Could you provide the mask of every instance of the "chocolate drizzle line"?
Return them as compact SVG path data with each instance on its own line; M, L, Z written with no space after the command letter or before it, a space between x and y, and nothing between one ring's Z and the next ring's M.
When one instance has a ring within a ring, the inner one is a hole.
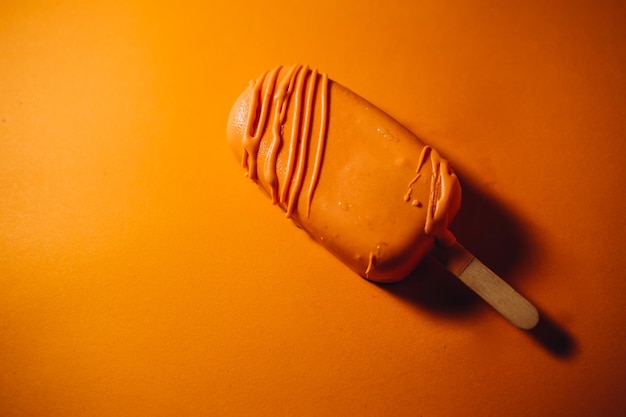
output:
M243 153L242 164L247 170L247 174L251 180L258 181L257 159L262 140L269 117L273 110L272 131L263 172L263 178L269 187L272 200L274 204L280 203L286 209L286 217L290 217L294 214L307 172L307 165L312 145L310 138L313 127L315 106L319 101L320 111L318 126L318 133L310 183L307 191L305 216L309 216L311 203L320 175L327 134L328 112L329 81L326 74L319 75L317 71L298 65L287 68L283 79L277 84L278 76L282 69L280 66L264 74L250 85L252 92L249 112L243 142ZM284 178L278 179L277 168L278 153L285 141L283 134L286 123L290 123L290 136L286 144L287 160ZM287 120L290 107L292 108L291 121Z
M412 192L412 188L415 183L421 176L420 172L428 157L431 162L432 174L430 184L430 189L429 198L426 215L426 221L424 230L426 235L434 235L441 245L448 246L457 241L448 229L448 213L453 185L456 178L450 167L449 162L441 157L438 152L433 149L429 146L425 146L420 156L415 176L408 185L408 190L403 199L408 202Z

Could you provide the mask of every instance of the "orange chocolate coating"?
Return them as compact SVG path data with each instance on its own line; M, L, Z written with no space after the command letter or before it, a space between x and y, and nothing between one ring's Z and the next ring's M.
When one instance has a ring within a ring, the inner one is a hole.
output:
M265 73L250 85L235 102L228 122L227 135L230 146L245 168L249 178L256 182L287 215L313 238L360 275L374 281L389 282L400 280L411 272L436 241L443 246L452 244L456 240L447 228L460 207L461 189L456 176L445 159L392 118L369 102L322 74L302 66L276 68Z

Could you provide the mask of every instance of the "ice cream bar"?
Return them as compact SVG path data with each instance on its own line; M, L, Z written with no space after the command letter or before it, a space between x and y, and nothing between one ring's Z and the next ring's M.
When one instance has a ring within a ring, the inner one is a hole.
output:
M244 91L233 107L228 125L228 141L250 179L256 182L285 213L314 239L335 255L358 274L371 280L387 282L400 280L410 273L435 242L448 246L455 240L447 228L460 206L461 190L456 176L445 159L384 112L343 86L304 66L277 67L263 74Z
M285 215L358 274L370 280L381 282L398 281L407 276L434 246L460 248L448 227L461 205L461 186L449 163L433 148L424 144L412 133L380 109L323 74L305 66L297 65L288 67L276 67L252 81L236 101L230 113L227 130L228 142L249 179L257 183L273 202L284 210ZM445 261L455 266L457 275L461 275L473 258L456 256Z

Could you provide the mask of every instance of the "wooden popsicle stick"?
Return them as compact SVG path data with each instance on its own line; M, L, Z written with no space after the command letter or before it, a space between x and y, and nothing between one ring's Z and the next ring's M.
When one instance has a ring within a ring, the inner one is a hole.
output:
M527 300L462 246L456 242L452 247L443 248L436 245L431 254L465 284L503 316L516 326L524 330L532 329L539 322L539 314L536 308Z

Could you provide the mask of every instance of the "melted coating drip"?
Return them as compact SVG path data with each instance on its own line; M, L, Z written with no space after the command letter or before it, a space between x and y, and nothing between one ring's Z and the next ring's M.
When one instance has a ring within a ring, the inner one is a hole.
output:
M289 141L289 146L287 164L286 175L281 194L281 202L285 204L288 200L288 194L290 190L297 154L297 139L300 131L302 107L302 98L304 87L304 80L309 68L301 68L298 72L295 87L294 108L294 112L291 129L291 137Z
M411 198L412 188L421 175L421 170L425 163L427 157L430 158L432 170L429 199L425 226L424 230L426 235L433 236L437 239L439 243L445 246L450 246L457 240L447 228L448 218L448 210L452 196L451 193L454 189L453 185L456 180L456 176L450 167L449 162L441 157L438 152L429 146L425 146L420 156L415 176L408 185L408 190L404 197L405 201L409 202ZM416 207L421 207L420 201L415 200L410 203Z
M321 111L320 129L318 139L318 144L314 163L312 179L309 187L308 194L306 212L306 216L309 217L311 203L319 177L320 171L323 161L323 157L325 146L327 132L328 118L328 77L326 73L322 74L320 101Z
M417 171L418 171L414 178L409 183L407 192L404 197L404 201L408 201L407 202L411 199L411 195L413 190L412 186L414 185L421 176L421 174L419 171L419 165Z
M282 143L282 127L284 123L287 111L287 104L293 90L295 77L294 76L295 72L300 69L300 66L294 66L290 68L285 79L280 83L274 96L274 105L277 110L274 115L274 119L272 129L272 137L265 166L265 178L271 189L271 196L273 204L278 204L278 180L276 172L276 167L278 155L278 151Z
M248 177L255 182L258 178L257 167L257 157L261 141L270 109L269 107L271 91L275 82L281 67L278 67L273 70L262 75L253 86L253 97L248 118L245 135L243 139L243 143L244 151L242 165L248 169ZM265 78L269 78L261 95L261 90L264 84Z
M407 187L408 188L407 192L404 197L404 201L409 202L411 199L412 192L413 190L413 186L418 180L421 176L420 171L424 163L426 156L430 154L431 147L426 146L422 149L416 170L416 174L413 178L409 183Z
M370 273L375 267L375 262L376 256L373 254L375 253L370 252L369 256L368 265L366 269L365 274L366 278L368 278Z
M247 175L254 181L258 181L257 162L262 137L270 116L273 110L272 131L271 140L268 145L267 155L263 172L264 179L269 187L273 204L281 203L285 208L286 216L290 217L294 214L307 172L307 164L311 147L310 140L316 102L319 101L320 110L317 140L311 178L306 197L306 217L310 212L310 206L320 174L326 140L328 117L328 78L326 74L318 75L317 71L297 64L287 69L284 78L277 83L282 67L278 67L264 74L251 84L252 94L243 142L244 150L242 164L247 170ZM284 178L280 182L277 172L277 162L280 149L286 143L287 158ZM291 106L290 137L285 141L283 132Z
M308 156L310 125L312 116L313 104L313 100L317 83L317 71L314 69L309 77L309 81L306 87L305 108L300 135L299 145L300 144L295 177L293 181L289 198L286 215L288 218L292 215L295 208L295 203L300 193L304 179L306 160Z
M451 169L448 161L442 158L435 150L431 150L431 156L432 174L430 195L428 204L425 231L426 235L434 235L440 243L445 246L449 246L457 242L454 236L448 229L448 208L452 197L451 192L454 189L452 185L456 180L456 176Z

